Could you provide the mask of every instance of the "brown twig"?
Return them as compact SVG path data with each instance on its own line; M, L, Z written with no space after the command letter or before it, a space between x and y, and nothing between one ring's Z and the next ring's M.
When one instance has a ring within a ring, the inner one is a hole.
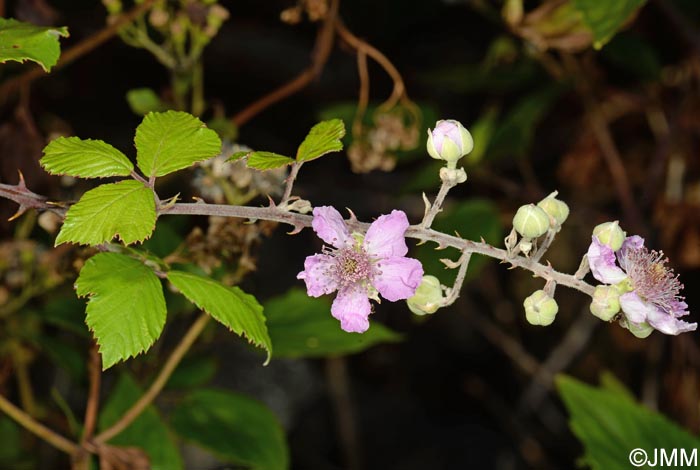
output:
M328 382L330 398L335 412L337 430L343 453L344 467L348 470L358 470L362 467L360 446L354 414L346 361L345 357L331 357L326 359L326 377Z
M700 54L700 33L699 35L697 29L689 20L690 18L683 14L673 2L669 2L665 0L655 0L655 4L673 25L674 26L673 30L680 34L694 50L695 55Z
M588 313L588 307L584 307L583 311L578 317L575 322L570 325L566 334L558 345L550 351L548 357L533 376L519 403L518 408L520 412L534 411L538 410L547 394L552 387L555 375L566 369L589 343L590 339L601 322Z
M121 28L130 23L151 8L156 0L146 0L141 4L136 6L128 12L118 17L114 22L98 32L65 51L61 56L53 70L57 70L70 63L82 56L94 50L119 32ZM6 81L0 87L0 103L18 91L22 85L47 75L41 67L37 66L22 74Z
M615 143L607 123L592 89L577 58L563 53L562 58L564 65L571 76L576 78L576 84L586 112L586 118L597 141L602 155L614 180L614 185L627 222L635 232L639 233L642 219L635 203L631 185L620 153Z
M0 395L0 410L16 421L19 424L42 439L56 448L66 453L71 455L79 451L79 446L66 438L58 434L37 421L12 403L4 396Z
M210 318L208 314L202 313L198 319L194 322L176 347L169 356L160 372L149 388L129 410L122 415L120 419L111 426L96 436L93 441L97 446L102 445L126 429L152 402L158 395L166 384L168 380L186 353L204 329Z
M88 441L92 438L95 429L97 414L98 416L102 366L101 357L98 350L98 345L93 341L90 347L90 354L88 366L89 376L89 391L84 423L84 427L81 442L84 443Z
M339 37L359 52L363 53L375 60L387 73L393 81L394 85L391 96L380 106L389 109L396 105L405 95L405 85L402 76L390 60L380 51L365 41L356 36L346 27L342 21L338 20L337 25L337 30Z
M369 102L369 94L370 86L367 59L367 53L363 50L358 50L357 59L358 74L360 81L360 85L358 102L352 126L352 133L354 138L357 138L361 135L363 119Z
M319 76L330 55L333 44L337 22L338 0L332 0L325 19L318 31L311 65L292 80L255 101L232 117L232 122L237 126L241 126L258 114L272 105L301 90Z

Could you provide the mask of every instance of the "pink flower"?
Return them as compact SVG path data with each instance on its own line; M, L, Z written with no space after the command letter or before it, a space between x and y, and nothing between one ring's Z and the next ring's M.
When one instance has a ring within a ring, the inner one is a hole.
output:
M340 213L332 206L314 208L312 226L317 235L331 247L324 246L322 253L307 257L304 264L305 269L296 277L305 281L308 295L315 297L339 291L331 307L331 314L341 322L341 328L346 331L362 333L368 329L371 310L370 298L379 301L378 293L391 302L412 297L422 280L423 272L421 263L417 260L405 257L408 250L404 236L409 224L405 213L397 210L381 216L371 224L365 235L350 233Z
M587 255L593 276L598 280L606 284L617 284L622 293L619 299L625 321L639 327L647 324L664 334L675 335L684 332L697 330L697 323L688 323L678 318L688 315L688 307L680 293L683 287L673 270L667 266L668 259L663 257L663 253L648 250L644 245L644 239L635 235L626 238L620 249L616 252L593 236Z

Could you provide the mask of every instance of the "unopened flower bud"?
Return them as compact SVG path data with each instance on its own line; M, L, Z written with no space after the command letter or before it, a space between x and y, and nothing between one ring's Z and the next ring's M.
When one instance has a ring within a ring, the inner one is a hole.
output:
M558 311L558 303L543 290L538 290L525 299L523 304L525 309L526 317L527 321L532 325L549 326L554 320Z
M590 310L593 315L604 321L610 321L620 310L620 305L619 298L620 294L614 286L600 285L595 288L595 289L590 307Z
M439 174L442 182L451 186L455 186L458 184L464 183L467 179L467 174L463 168L456 169L456 168L441 167Z
M471 135L468 130L463 127L461 123L455 120L441 120L436 123L435 129L428 131L427 151L432 158L444 160L447 162L449 168L455 168L458 160L472 151L473 147L473 140Z
M533 204L529 204L520 207L513 219L513 226L518 233L522 236L529 239L535 239L547 232L549 228L549 217L545 211L539 207Z
M421 283L413 296L406 300L409 308L414 314L419 315L432 314L440 308L443 297L443 292L440 282L435 276L429 275L424 275Z
M637 324L630 322L623 318L620 322L621 326L629 330L634 336L638 338L643 339L649 336L653 332L654 328L646 322Z
M626 234L619 226L618 220L612 222L606 222L596 226L593 231L593 235L597 237L600 242L610 247L614 252L620 249L626 237Z
M555 223L555 227L558 227L562 225L568 217L570 211L568 205L562 201L556 198L558 192L556 190L545 198L538 202L537 206L544 210L551 218Z

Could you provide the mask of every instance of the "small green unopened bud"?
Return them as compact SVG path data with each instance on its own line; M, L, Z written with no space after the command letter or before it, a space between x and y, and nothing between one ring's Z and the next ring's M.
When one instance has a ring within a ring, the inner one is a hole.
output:
M634 336L638 338L643 339L649 336L653 332L654 328L646 322L639 324L635 324L626 320L627 319L623 319L619 322L621 326L629 330Z
M562 225L568 217L570 211L568 205L562 201L556 198L558 192L556 190L545 198L538 202L537 206L544 210L552 219L555 223L555 227L558 227Z
M545 211L539 207L533 204L529 204L520 207L513 219L513 226L518 233L522 236L529 239L534 239L546 233L549 228L549 217Z
M409 308L414 314L419 315L431 314L438 310L443 299L443 292L440 282L435 276L429 275L424 275L421 283L413 296L406 300Z
M473 147L473 138L469 132L459 121L449 119L437 121L435 128L428 131L427 151L432 158L444 160L448 163L448 168L455 168L458 160L472 151Z
M593 235L597 237L600 242L610 247L614 252L620 249L626 237L626 233L619 226L618 220L612 222L606 222L596 226L593 231Z
M538 290L525 299L523 304L525 309L526 317L527 321L532 325L549 326L554 320L558 311L558 303L543 290Z
M604 321L610 321L620 310L620 305L619 298L620 294L614 286L610 286L599 285L595 289L590 307L590 310L593 315Z

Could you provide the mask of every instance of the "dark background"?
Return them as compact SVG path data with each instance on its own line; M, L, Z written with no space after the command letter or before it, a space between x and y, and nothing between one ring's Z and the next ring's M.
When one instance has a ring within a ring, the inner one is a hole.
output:
M551 374L565 372L593 384L603 370L613 371L647 406L656 407L695 433L700 429L698 347L695 333L669 338L657 333L642 342L615 324L606 325L589 316L586 297L561 287L557 291L560 312L555 323L545 329L525 323L521 300L542 285L527 274L490 262L466 286L458 303L426 319L416 319L402 303L380 305L374 318L406 336L402 343L379 346L341 360L275 360L268 368L259 368L259 359L227 336L201 347L200 353L216 354L220 367L213 384L254 394L280 414L288 434L294 469L348 469L347 449L362 469L572 469L582 450L567 427L567 415L552 388ZM491 106L499 107L501 124L525 99L535 99L534 109L542 114L529 125L514 118L520 129L491 144L483 160L468 166L469 181L451 192L447 207L475 198L490 200L499 209L503 236L510 230L510 219L520 205L535 202L557 188L572 214L546 258L563 271L575 272L596 223L619 219L628 232L642 234L653 247L665 250L681 277L692 313L699 304L700 190L698 166L698 50L675 22L680 14L697 37L698 7L691 2L671 2L671 12L650 1L628 28L600 52L589 48L572 55L583 65L583 77L553 77L498 17L499 3L458 1L356 0L342 2L339 10L349 29L389 56L404 78L410 98L439 117L458 119L469 128ZM142 119L130 111L124 95L131 88L168 89L168 73L148 54L113 39L89 55L33 84L29 101L39 135L24 135L15 117L12 99L1 111L4 121L0 142L3 182L16 182L16 167L22 169L32 190L57 197L65 193L53 179L43 174L37 165L48 131L59 127L84 138L104 139L133 156L133 130ZM232 16L204 53L206 98L222 104L230 115L291 78L309 64L317 25L305 23L293 27L279 22L279 12L291 2L244 0L223 2ZM406 184L432 169L427 155L402 158L393 173L353 174L343 153L303 167L295 191L315 204L350 208L364 221L400 207L415 224L423 213L419 190L408 191ZM269 108L241 128L238 141L253 148L290 154L330 104L356 101L358 84L354 54L337 45L319 78L299 93ZM263 301L301 283L295 279L305 257L320 246L311 232L288 238L281 228L259 248L259 268L242 285ZM588 130L585 103L573 79L588 83L599 102L621 112L609 125L629 177L637 217L624 212L598 143ZM49 1L72 36L62 44L69 47L103 26L104 9L97 1ZM359 440L342 439L328 378L330 368L347 368L350 404ZM492 43L501 36L512 42L516 56L485 72L484 59ZM371 98L377 103L389 95L391 82L379 67L371 63ZM670 199L667 174L671 160L685 162L680 197ZM653 112L662 112L670 124L670 135L661 139L651 131L647 121ZM557 98L538 104L533 95L560 86ZM185 181L172 181L173 192L187 191ZM16 207L2 201L3 213L9 216ZM438 181L431 186L420 188L434 195ZM568 54L549 51L555 61ZM467 218L458 223L478 231ZM421 135L435 123L422 122ZM5 224L7 238L14 226ZM9 13L19 2L8 2Z

